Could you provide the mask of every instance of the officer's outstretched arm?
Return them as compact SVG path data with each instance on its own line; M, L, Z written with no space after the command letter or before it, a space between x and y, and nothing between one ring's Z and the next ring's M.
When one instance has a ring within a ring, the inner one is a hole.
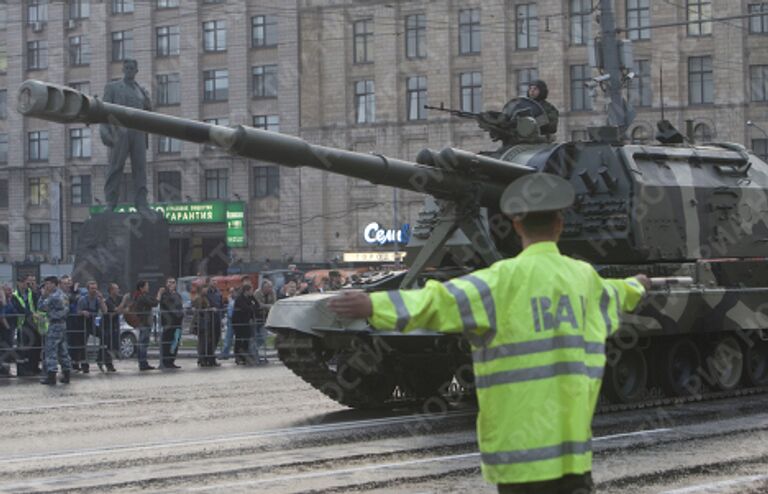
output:
M406 290L372 293L371 298L373 316L369 319L374 328L404 331L423 329L447 333L469 332L483 335L488 330L495 329L496 321L495 308L492 295L495 277L491 270L481 270L470 275L445 282L429 281L422 290Z

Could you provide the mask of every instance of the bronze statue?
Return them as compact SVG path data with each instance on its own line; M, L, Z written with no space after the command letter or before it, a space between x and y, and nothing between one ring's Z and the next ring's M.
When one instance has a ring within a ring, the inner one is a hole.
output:
M120 187L126 158L130 155L133 183L133 199L135 207L139 210L148 210L147 191L146 148L147 138L146 133L139 130L129 129L119 126L118 122L101 125L100 134L103 144L110 148L109 153L109 168L104 189L108 210L114 210L118 203ZM104 90L103 101L139 109L152 110L151 100L148 92L135 81L135 76L138 71L137 61L133 59L124 59L123 64L124 79L108 83Z

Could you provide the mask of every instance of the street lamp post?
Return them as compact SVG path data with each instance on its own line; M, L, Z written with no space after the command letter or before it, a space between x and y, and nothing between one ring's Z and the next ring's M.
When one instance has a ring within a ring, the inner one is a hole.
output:
M753 127L759 131L768 139L768 132L762 128L752 121L748 120L745 124L749 127Z

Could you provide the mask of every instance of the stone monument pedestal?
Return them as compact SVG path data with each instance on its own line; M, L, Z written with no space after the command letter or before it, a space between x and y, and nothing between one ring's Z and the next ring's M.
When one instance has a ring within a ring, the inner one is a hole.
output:
M149 281L152 292L165 285L165 279L170 273L170 260L169 225L160 213L148 212L121 213L111 212L104 212L93 216L83 224L77 245L73 275L73 281L79 282L81 286L89 280L95 280L105 295L109 283L114 282L118 283L123 293L129 293L135 290L136 283L140 278Z

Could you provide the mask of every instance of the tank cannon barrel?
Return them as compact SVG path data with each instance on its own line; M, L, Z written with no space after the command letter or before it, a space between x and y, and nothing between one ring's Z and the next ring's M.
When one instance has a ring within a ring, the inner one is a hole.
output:
M496 207L506 184L491 180L478 180L469 167L465 170L420 164L376 154L368 154L311 144L297 137L243 126L225 127L105 102L71 88L35 80L27 80L21 86L18 93L18 111L25 116L61 123L109 124L201 144L211 144L236 155L289 167L305 166L369 181L373 183L426 193L439 198L455 200L472 194L482 205ZM475 161L474 166L488 166L488 159ZM492 164L494 169L505 163L500 162ZM516 167L510 164L509 170Z

